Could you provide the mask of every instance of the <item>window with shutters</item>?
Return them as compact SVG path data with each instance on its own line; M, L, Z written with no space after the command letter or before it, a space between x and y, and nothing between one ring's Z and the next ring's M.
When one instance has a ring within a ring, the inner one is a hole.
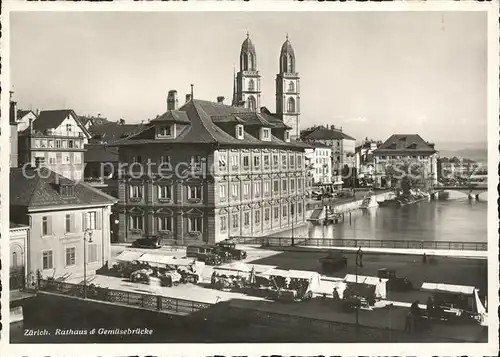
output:
M42 219L42 235L44 236L48 236L52 234L51 229L51 217L49 216L43 216Z
M65 233L73 233L74 231L74 224L73 226L74 220L74 215L72 214L66 214L65 217Z
M238 184L234 183L232 185L232 196L233 198L237 198L238 196Z
M90 211L92 212L87 212L83 214L84 219L83 220L83 227L84 231L86 229L97 230L101 229L100 225L101 225L100 221L100 217L96 211Z
M191 199L201 199L201 186L188 186L188 198Z
M219 197L222 199L225 199L226 197L226 188L227 188L226 184L221 184L219 188L220 189L220 193Z
M270 220L270 210L269 208L265 208L264 213L264 219L266 222Z
M189 228L190 232L202 232L202 218L200 217L190 217L189 220Z
M254 168L259 168L260 166L260 157L258 156L254 156Z
M273 189L274 193L278 193L279 191L279 182L278 180L274 180L273 185L274 186Z
M277 168L277 167L279 163L279 159L278 155L273 155L273 167Z
M282 181L282 189L283 191L287 191L287 180L285 179L283 180Z
M68 247L67 249L66 247L66 252L65 263L66 267L72 266L76 265L76 248L74 247Z
M130 198L133 199L141 199L143 196L143 187L139 185L131 185L130 188Z
M250 224L250 214L249 212L245 212L244 215L244 226L249 226Z
M227 218L226 216L222 216L221 218L220 216L220 231L222 232L227 230Z
M270 164L270 155L267 154L263 156L263 159L264 167L269 168Z
M172 199L172 186L170 185L159 185L158 188L158 198L161 200L165 200Z
M260 182L259 182L255 182L254 185L254 197L258 198L259 196L260 198L261 184Z
M254 216L255 220L255 224L260 224L261 218L261 212L259 211L255 211L255 215Z
M98 261L98 245L96 244L88 244L87 249L88 247L88 251L87 262L90 263L94 263Z
M250 194L250 184L248 183L244 183L244 195L247 196Z
M46 251L42 251L42 269L44 270L49 269L53 269L53 254L52 250L44 250Z
M279 217L279 207L274 207L274 219L278 219Z
M298 215L301 215L302 213L302 203L299 202L298 205L297 209Z
M232 217L232 227L234 228L238 228L238 226L239 216L237 214L233 214Z
M130 221L130 229L133 230L143 230L143 216L131 216L129 217Z
M287 216L287 207L288 206L284 205L282 207L282 216L285 217Z
M290 190L292 193L295 189L295 181L294 179L290 179Z
M158 217L158 230L161 231L173 231L173 217L169 216L161 216L163 217Z

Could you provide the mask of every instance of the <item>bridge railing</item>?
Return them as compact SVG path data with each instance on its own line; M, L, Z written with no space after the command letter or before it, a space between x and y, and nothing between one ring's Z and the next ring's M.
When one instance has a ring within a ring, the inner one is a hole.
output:
M211 304L156 295L139 293L121 290L112 289L89 285L87 288L86 298L94 300L111 303L119 305L145 309L155 311L169 312L179 314L188 314L208 308ZM40 279L38 285L38 290L48 292L79 298L84 298L84 288L82 284L77 284L44 279Z
M385 248L394 249L417 249L440 250L458 250L487 251L487 242L444 241L392 240L360 239L340 239L318 238L300 238L282 237L234 237L231 239L240 244L259 245L273 247L286 247L291 245L306 247L319 247L372 248L377 248L381 249Z

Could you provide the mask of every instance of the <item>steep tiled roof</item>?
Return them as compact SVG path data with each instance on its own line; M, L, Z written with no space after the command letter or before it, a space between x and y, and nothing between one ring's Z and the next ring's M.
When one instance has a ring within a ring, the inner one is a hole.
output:
M54 129L58 127L68 115L73 114L78 123L79 119L78 116L70 109L65 109L63 110L51 110L41 111L38 117L33 122L33 129L39 131L43 131L47 129Z
M30 209L55 206L61 206L113 204L118 200L92 187L80 182L77 183L63 177L45 168L38 169L30 168L16 168L10 170L10 206L24 207ZM64 197L60 195L59 186L61 182L68 183L74 183L74 197Z
M216 143L225 145L276 146L299 147L304 147L304 145L293 142L287 143L279 139L273 135L270 142L264 142L254 137L246 131L242 140L236 138L230 135L220 128L216 123L224 122L223 118L227 118L227 122L235 121L241 122L245 125L257 125L275 128L287 128L278 118L274 118L268 114L254 113L245 108L228 106L223 104L210 102L201 100L191 100L179 109L180 112L184 112L189 121L189 125L187 125L178 133L176 138L170 139L158 139L154 140L154 130L152 125L147 127L139 133L133 135L126 139L116 142L115 145L130 145L154 143Z
M29 110L23 110L19 109L18 111L17 109L17 118L19 119L23 117L33 111Z
M153 122L167 122L178 123L189 124L190 122L185 112L176 110L170 110L158 117L150 121Z
M417 134L394 134L381 145L378 149L374 150L374 155L379 155L401 153L407 153L411 152L420 153L426 153L431 154L436 152L432 144L428 143L424 140Z
M306 130L302 132L302 139L305 140L344 140L342 139L349 140L356 140L350 136L339 130L334 129L326 128L322 126L318 126L318 127Z
M129 136L138 133L146 127L142 124L120 124L112 122L108 122L100 125L95 125L90 127L89 130L93 138L97 139L105 143L111 143L115 141Z
M86 151L84 154L84 163L95 162L119 162L118 148L114 147L110 147L106 145L102 144L89 144L85 146Z

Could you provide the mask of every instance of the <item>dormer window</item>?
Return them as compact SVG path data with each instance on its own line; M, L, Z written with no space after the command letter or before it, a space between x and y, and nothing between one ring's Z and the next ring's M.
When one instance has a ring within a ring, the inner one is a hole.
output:
M239 124L237 125L236 126L236 138L241 140L242 139L244 138L244 132L243 125Z
M261 140L264 141L271 141L271 130L268 128L261 128Z
M73 197L74 195L74 187L73 185L63 184L65 185L60 185L60 195L64 197Z
M287 130L285 133L285 140L286 142L290 142L290 131Z
M171 136L172 134L172 127L169 125L162 125L158 127L158 136L161 137Z

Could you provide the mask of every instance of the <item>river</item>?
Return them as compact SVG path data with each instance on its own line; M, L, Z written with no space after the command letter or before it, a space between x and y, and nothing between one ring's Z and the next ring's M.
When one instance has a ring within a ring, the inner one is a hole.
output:
M483 201L470 201L466 198L439 201L426 201L402 207L377 207L365 210L359 210L352 213L351 222L347 213L344 222L327 226L308 226L308 236L312 238L322 238L349 239L347 238L386 240L417 240L487 242L487 203Z

